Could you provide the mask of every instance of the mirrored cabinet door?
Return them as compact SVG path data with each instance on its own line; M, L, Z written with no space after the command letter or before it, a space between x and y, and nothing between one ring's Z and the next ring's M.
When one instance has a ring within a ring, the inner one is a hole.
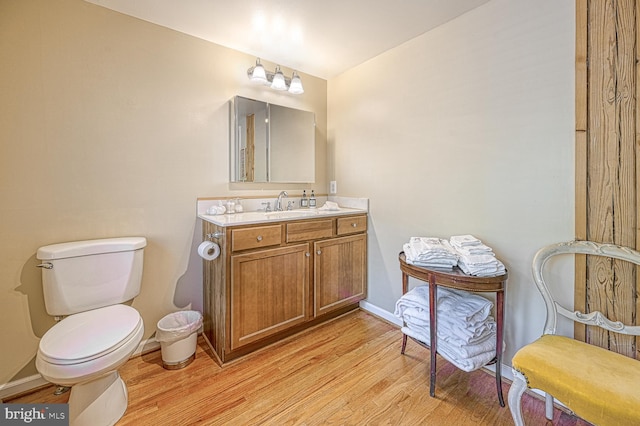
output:
M238 95L231 100L230 153L230 182L314 183L315 179L315 115L311 112L299 110L242 97Z

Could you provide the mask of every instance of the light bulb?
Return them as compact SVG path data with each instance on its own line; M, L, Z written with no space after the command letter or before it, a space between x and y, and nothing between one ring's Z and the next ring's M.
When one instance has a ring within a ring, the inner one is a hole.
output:
M300 94L304 93L304 91L300 77L294 72L292 76L291 83L290 82L289 92L293 94Z
M271 88L277 90L287 90L287 86L285 80L285 78L279 66L278 66L272 80Z
M268 79L267 81L266 73L264 67L260 64L260 60L258 59L255 66L254 68L253 66L253 70L250 70L250 79L253 83L262 84L268 84Z

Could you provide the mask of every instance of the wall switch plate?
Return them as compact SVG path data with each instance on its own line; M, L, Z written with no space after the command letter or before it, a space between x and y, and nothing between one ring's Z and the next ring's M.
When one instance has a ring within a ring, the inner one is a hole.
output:
M329 189L329 193L332 194L336 194L337 192L337 182L335 181L330 181Z

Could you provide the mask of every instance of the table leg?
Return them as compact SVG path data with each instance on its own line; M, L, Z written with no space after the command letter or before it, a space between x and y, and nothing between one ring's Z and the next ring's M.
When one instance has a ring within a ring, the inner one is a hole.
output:
M504 309L504 290L496 293L496 312L497 334L496 361L496 374L495 372L497 390L499 401L501 407L505 407L501 384L501 375L503 344L503 331Z
M407 274L403 272L402 275L402 289L403 295L407 293L408 291L408 286L409 278L408 274ZM404 354L405 352L407 341L407 335L403 333L402 343L401 354ZM403 320L403 326L405 325Z
M431 275L429 278L429 304L430 326L430 396L435 397L436 375L436 365L437 343L437 304L437 287L435 277Z

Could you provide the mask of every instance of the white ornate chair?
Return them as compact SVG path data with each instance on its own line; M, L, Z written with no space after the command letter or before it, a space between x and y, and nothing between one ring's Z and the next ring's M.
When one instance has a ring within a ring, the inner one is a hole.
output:
M640 361L572 338L556 335L558 314L578 322L617 333L640 336L640 326L627 325L609 320L603 313L596 311L586 314L577 311L573 312L565 308L555 301L543 277L543 269L547 260L555 255L566 254L585 254L623 260L640 266L640 252L624 247L608 244L602 244L586 241L574 241L545 246L535 255L532 266L534 280L543 297L547 311L543 335L537 340L519 350L512 360L514 380L508 395L509 407L516 426L522 426L521 397L527 388L541 389L546 395L546 418L553 419L553 397L557 399L581 418L597 425L640 425Z

